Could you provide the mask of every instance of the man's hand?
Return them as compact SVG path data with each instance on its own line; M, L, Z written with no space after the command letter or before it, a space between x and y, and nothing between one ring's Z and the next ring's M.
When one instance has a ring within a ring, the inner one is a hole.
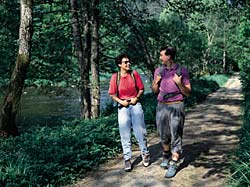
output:
M159 75L157 75L155 81L154 79L154 84L158 84L161 80L162 77Z
M178 86L179 88L183 95L184 94L185 96L189 96L191 93L191 85L189 84L183 85L181 81L182 77L183 76L178 76L176 73L173 79L174 81Z
M159 93L159 82L161 81L162 77L159 75L158 74L154 80L153 79L152 87L152 91L155 93Z
M181 79L182 79L182 75L180 76L179 77L176 73L173 79L174 81L178 86L182 84Z

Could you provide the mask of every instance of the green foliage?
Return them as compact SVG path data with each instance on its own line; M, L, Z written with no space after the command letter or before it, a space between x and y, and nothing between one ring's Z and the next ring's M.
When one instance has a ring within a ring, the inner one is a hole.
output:
M215 74L217 75L206 76L202 79L206 79L208 81L215 81L220 87L224 85L227 81L230 76L231 75L225 74Z
M241 45L241 52L238 57L240 62L241 76L241 81L243 85L243 89L248 93L250 89L250 81L249 83L250 77L250 62L249 64L250 59L249 55L250 51L249 45L250 41L250 31L249 26L250 22L248 18L250 17L250 15L242 17L242 22L238 29L239 33L238 40L239 45Z
M171 44L176 46L178 50L177 57L177 61L191 70L194 76L201 76L206 52L209 51L207 55L208 65L208 73L214 74L223 72L222 66L224 39L226 35L226 51L227 67L238 67L237 55L241 54L241 45L235 46L237 39L234 35L240 32L235 29L239 19L239 11L231 8L228 4L221 0L207 1L202 0L192 1L183 1L171 0L167 3L155 1L116 1L106 0L100 2L98 7L100 12L100 56L99 60L100 64L100 72L113 72L117 69L114 63L114 57L121 52L126 52L131 55L133 62L133 66L142 69L143 71L152 73L153 66L157 66L159 62L159 48L164 45ZM71 35L71 13L69 4L62 0L56 0L54 1L35 1L34 5L33 16L34 33L32 40L32 58L27 77L26 85L57 85L68 86L73 84L78 86L79 80L79 72ZM0 52L0 70L1 78L5 79L9 78L16 58L20 7L15 5L19 4L16 0L11 2L7 1L0 5L0 19L4 26L0 30L0 39L1 43ZM79 19L82 31L84 24L82 4L79 2ZM208 51L208 34L214 39ZM153 63L148 65L145 49L146 49Z
M48 84L45 82L53 82L53 84L57 84L62 81L66 81L68 83L74 83L74 80L77 79L79 71L77 63L72 53L71 31L71 27L70 23L71 15L69 11L69 4L62 0L58 0L50 3L35 3L34 10L33 9L34 15L34 31L33 38L32 55L32 59L27 77L29 79L36 82L33 84L38 85L40 80L41 84Z
M1 186L4 186L12 184L14 186L20 184L20 186L48 186L46 185L58 186L74 180L79 176L89 170L108 159L113 157L120 149L120 143L117 126L117 120L114 114L112 116L90 121L84 121L76 120L70 123L65 122L63 126L54 128L45 128L33 129L29 132L23 134L19 137L1 140L0 149L1 160L0 181Z
M232 166L232 179L229 181L230 185L239 187L244 186L250 186L250 149L249 145L250 139L250 99L249 101L250 95L250 65L249 63L250 59L249 55L250 51L249 45L250 41L249 33L250 16L249 9L249 5L241 8L244 10L241 19L241 23L238 27L238 45L242 47L240 47L241 52L237 56L240 63L240 67L241 81L243 88L244 100L243 107L244 111L243 120L244 123L241 130L240 142L240 146L236 152L236 157L239 157L235 161Z
M147 94L143 95L142 100L142 104L144 105L142 105L144 112L145 123L148 125L147 127L153 127L154 129L155 125L155 118L157 101L157 96L155 94L151 93L152 94Z
M1 24L0 35L0 41L1 45L0 50L0 78L6 79L10 77L12 68L14 67L15 59L16 61L17 49L17 44L18 36L19 24L17 24L19 21L20 15L18 9L19 1L15 0L11 1L5 1L1 2L0 7L0 20Z
M250 150L249 146L250 138L250 126L249 128L250 120L250 105L249 101L247 101L245 107L244 124L241 129L240 134L241 134L240 139L240 146L236 152L235 154L238 159L236 159L232 165L232 174L231 179L229 182L232 186L236 186L238 187L245 186L249 186L250 184ZM249 94L248 97L250 96Z
M230 77L227 75L212 75L214 76L209 76L203 77L199 79L192 80L191 83L192 87L192 91L191 96L186 99L186 103L188 107L190 107L197 103L204 101L209 94L215 91L221 86L223 86L228 79Z

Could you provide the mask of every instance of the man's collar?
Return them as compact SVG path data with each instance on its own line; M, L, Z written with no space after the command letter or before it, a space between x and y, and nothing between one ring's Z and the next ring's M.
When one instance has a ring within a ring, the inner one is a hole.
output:
M168 69L166 65L164 65L164 68L168 70L176 70L178 67L178 66L175 62L172 67L169 69Z

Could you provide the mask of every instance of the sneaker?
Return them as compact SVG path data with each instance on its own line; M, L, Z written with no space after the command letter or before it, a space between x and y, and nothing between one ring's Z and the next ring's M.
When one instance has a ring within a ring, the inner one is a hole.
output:
M161 168L168 169L169 165L169 162L170 158L163 158L163 160L161 164L160 165Z
M124 170L127 172L131 171L132 169L132 167L130 159L129 160L125 160L125 166Z
M166 174L165 175L166 178L170 178L175 176L177 169L177 161L170 160L172 161L169 162L169 166Z
M160 165L161 168L167 169L169 165L169 160L170 162L172 155L171 157L171 152L169 151L163 151L163 160L161 164Z
M148 154L144 154L143 156L142 154L143 165L146 167L148 167L150 163L150 155Z

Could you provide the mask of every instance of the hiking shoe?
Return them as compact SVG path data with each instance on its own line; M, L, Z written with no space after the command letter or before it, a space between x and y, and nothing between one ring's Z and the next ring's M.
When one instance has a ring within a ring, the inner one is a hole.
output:
M146 167L148 167L150 163L150 155L148 154L144 154L142 155L143 165Z
M161 164L160 165L161 168L167 169L169 166L169 162L170 158L163 158L163 160Z
M129 160L125 160L125 166L124 170L127 172L131 171L132 169L132 167L130 159Z
M171 159L172 158L171 153L170 151L163 151L163 160L161 164L160 165L161 168L167 169L169 165L169 162Z
M177 161L172 160L169 162L169 166L166 174L165 175L166 178L170 178L175 176L177 169Z

